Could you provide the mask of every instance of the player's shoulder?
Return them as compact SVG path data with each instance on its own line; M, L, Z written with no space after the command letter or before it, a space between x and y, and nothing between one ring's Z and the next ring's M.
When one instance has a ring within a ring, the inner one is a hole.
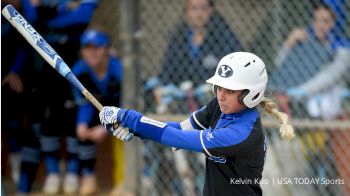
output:
M219 105L216 97L215 97L211 99L207 105L198 110L192 114L192 117L200 120L202 124L203 123L211 122L213 118L214 119L220 116L221 112L220 111Z
M72 70L72 71L75 75L79 76L77 75L80 75L88 70L88 67L86 63L81 59L80 59L73 65Z
M109 70L113 72L120 72L122 69L122 62L118 57L110 56L109 59L110 57L110 62L109 64L110 68Z
M209 102L207 106L208 109L210 113L213 113L219 109L219 104L216 96L212 98Z
M99 4L100 0L81 0L80 3L83 4L89 3L90 4Z
M110 64L113 66L121 66L122 62L121 61L118 57L112 56L108 57L110 58Z
M241 112L240 112L239 116L238 121L250 123L256 122L259 118L260 120L260 114L257 108L246 108L246 109Z

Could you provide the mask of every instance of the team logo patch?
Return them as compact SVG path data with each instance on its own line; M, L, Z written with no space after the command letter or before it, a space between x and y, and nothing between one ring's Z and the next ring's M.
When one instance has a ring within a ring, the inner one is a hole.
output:
M233 75L233 71L232 68L227 65L221 65L218 70L219 77L220 76L226 78L231 76Z
M206 140L209 141L212 139L214 139L214 137L212 133L208 132L206 135Z

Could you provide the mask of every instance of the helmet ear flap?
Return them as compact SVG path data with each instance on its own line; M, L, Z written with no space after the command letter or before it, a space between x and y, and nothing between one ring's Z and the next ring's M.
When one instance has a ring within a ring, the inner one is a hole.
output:
M243 99L249 94L249 90L245 89L245 91L244 89L238 97L238 102L243 105L245 105Z

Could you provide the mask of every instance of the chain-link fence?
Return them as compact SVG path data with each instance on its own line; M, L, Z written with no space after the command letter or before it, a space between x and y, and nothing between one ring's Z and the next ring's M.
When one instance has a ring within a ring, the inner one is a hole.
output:
M159 0L101 0L91 24L100 26L112 36L116 52L124 61L123 107L139 109L153 118L165 121L181 121L206 104L213 96L211 86L204 83L214 73L219 59L230 52L247 51L257 54L265 63L270 77L266 94L279 104L281 110L289 114L295 127L296 137L290 142L281 140L278 130L279 125L264 115L263 122L266 131L269 145L261 184L265 195L349 195L350 191L350 43L350 27L349 23L350 1L342 0L308 0L300 1L278 0L183 0L179 1ZM138 148L139 141L135 139L125 145L125 172L124 177L131 188L142 195L202 195L205 175L205 158L203 154L179 150L175 152L170 148L148 141L142 142L142 147ZM102 184L111 179L99 170L103 177L98 181ZM109 169L102 162L97 168Z
M219 59L228 53L238 51L249 51L255 53L265 61L269 75L269 82L266 94L277 102L281 110L291 115L296 131L296 138L290 143L281 140L277 126L267 118L265 125L268 135L269 145L263 178L262 186L266 195L347 195L350 191L350 154L348 150L350 143L350 127L349 123L350 103L350 71L349 23L350 3L344 0L324 1L309 0L303 1L269 0L270 1L244 0L229 1L225 0L170 1L162 0L141 1L138 10L140 18L140 30L137 35L140 40L139 59L142 97L138 100L141 109L147 113L154 114L156 118L165 120L182 120L192 112L204 106L213 95L211 89L205 82L214 73ZM204 156L183 151L172 152L172 149L160 146L151 142L144 142L143 151L144 161L142 179L142 192L146 195L201 195L204 181ZM181 115L175 118L169 114Z

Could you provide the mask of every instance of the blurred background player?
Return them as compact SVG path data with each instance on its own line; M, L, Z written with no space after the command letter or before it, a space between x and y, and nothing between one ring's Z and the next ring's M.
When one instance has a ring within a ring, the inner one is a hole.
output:
M34 66L26 66L26 64L34 64L34 53L30 46L16 30L12 26L6 19L1 16L1 38L2 44L1 57L1 96L2 100L1 104L2 120L1 126L2 144L2 148L8 150L8 159L3 156L5 151L2 151L2 155L3 161L2 168L11 167L11 175L13 182L17 183L19 179L20 161L20 152L23 142L22 136L26 125L24 124L25 114L28 108L26 102L35 82L35 71ZM22 13L25 18L32 24L36 19L36 14L34 9L30 5L29 0L8 0L6 1L2 1L1 8L2 8L9 3ZM6 170L2 170L2 174L6 174ZM6 164L6 160L9 160L9 164Z
M35 103L32 112L36 113L37 119L29 119L30 127L36 127L32 130L33 139L28 141L22 151L26 158L22 158L21 169L21 173L19 185L19 192L24 193L28 193L31 189L32 185L40 158L40 149L44 157L47 174L43 188L44 194L57 194L60 190L62 182L60 172L59 161L61 158L61 137L66 135L66 156L67 160L66 169L66 173L63 180L63 191L66 193L76 193L79 187L78 175L79 165L77 157L77 141L75 131L75 107L73 97L69 83L48 65L44 65L45 62L40 58L35 66L39 68L39 81L36 89L32 91L32 96ZM98 3L97 1L48 1L32 0L30 5L36 10L37 20L35 26L44 38L56 51L65 61L69 65L73 65L78 58L80 36L87 26ZM36 134L40 131L40 137ZM36 143L39 139L39 144Z
M85 31L81 38L81 52L82 58L73 66L72 71L90 92L104 105L116 104L120 105L122 74L122 64L118 58L110 56L109 53L110 39L107 34L97 29L91 28ZM80 194L84 195L96 193L97 189L97 184L95 174L95 165L97 153L97 149L96 142L100 142L106 137L107 133L104 127L99 123L98 110L82 96L80 92L76 92L75 97L76 103L78 107L77 116L76 132L79 140L78 155L80 162L81 174L82 176L81 181Z

